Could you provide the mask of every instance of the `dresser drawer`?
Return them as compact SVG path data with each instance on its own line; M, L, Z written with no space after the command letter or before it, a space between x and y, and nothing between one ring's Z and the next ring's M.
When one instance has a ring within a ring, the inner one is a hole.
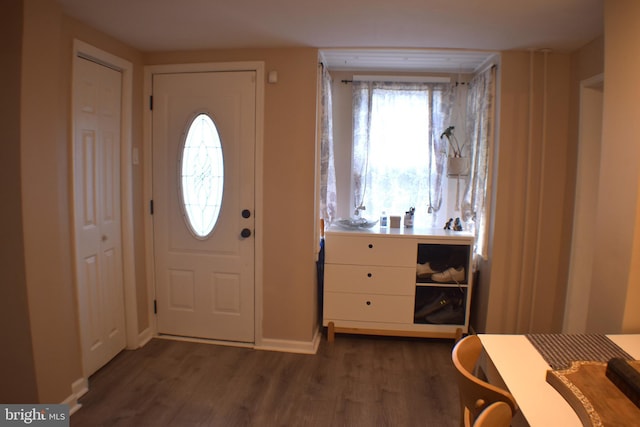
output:
M324 318L330 320L341 320L375 322L400 323L413 323L413 317L414 305L412 296L373 295L350 293L324 292Z
M333 264L325 264L324 275L324 282L325 290L329 291L359 293L378 294L401 295L413 295L416 282L416 272L415 267L362 266L358 265Z
M417 245L414 239L399 238L377 237L368 235L362 236L355 236L333 235L327 234L326 239L326 254L325 263L396 266L415 267L417 260Z

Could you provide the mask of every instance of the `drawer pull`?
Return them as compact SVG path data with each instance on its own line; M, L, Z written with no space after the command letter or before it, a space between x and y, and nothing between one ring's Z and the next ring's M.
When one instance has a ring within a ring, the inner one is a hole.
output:
M372 273L368 273L367 276L367 277L371 278L372 277Z
M366 305L370 306L371 305L371 301L366 301Z
M373 248L373 244L368 244L368 248L372 249Z

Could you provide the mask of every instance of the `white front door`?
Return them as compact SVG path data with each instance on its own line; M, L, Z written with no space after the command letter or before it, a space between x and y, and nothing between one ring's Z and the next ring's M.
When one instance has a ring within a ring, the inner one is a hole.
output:
M125 347L126 341L122 260L120 197L120 132L122 76L120 72L76 56L74 66L73 100L74 104L73 170L74 194L74 219L77 279L82 351L85 375L89 376L109 361Z
M254 342L254 174L256 130L256 73L252 71L153 74L152 142L153 146L153 215L157 326L159 334L242 342ZM209 131L190 135L190 129L199 129L200 122ZM220 139L212 142L207 140L211 135Z

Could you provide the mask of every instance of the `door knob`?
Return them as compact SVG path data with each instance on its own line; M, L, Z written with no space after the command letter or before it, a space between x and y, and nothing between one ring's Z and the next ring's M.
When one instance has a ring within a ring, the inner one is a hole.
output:
M248 228L244 228L241 232L241 236L244 238L246 238L250 237L252 233L250 229Z

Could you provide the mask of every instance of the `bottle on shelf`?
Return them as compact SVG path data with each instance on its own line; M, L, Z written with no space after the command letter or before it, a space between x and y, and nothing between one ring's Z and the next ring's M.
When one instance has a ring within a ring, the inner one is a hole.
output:
M380 219L380 227L382 228L386 228L388 225L388 217L385 211L382 211Z

